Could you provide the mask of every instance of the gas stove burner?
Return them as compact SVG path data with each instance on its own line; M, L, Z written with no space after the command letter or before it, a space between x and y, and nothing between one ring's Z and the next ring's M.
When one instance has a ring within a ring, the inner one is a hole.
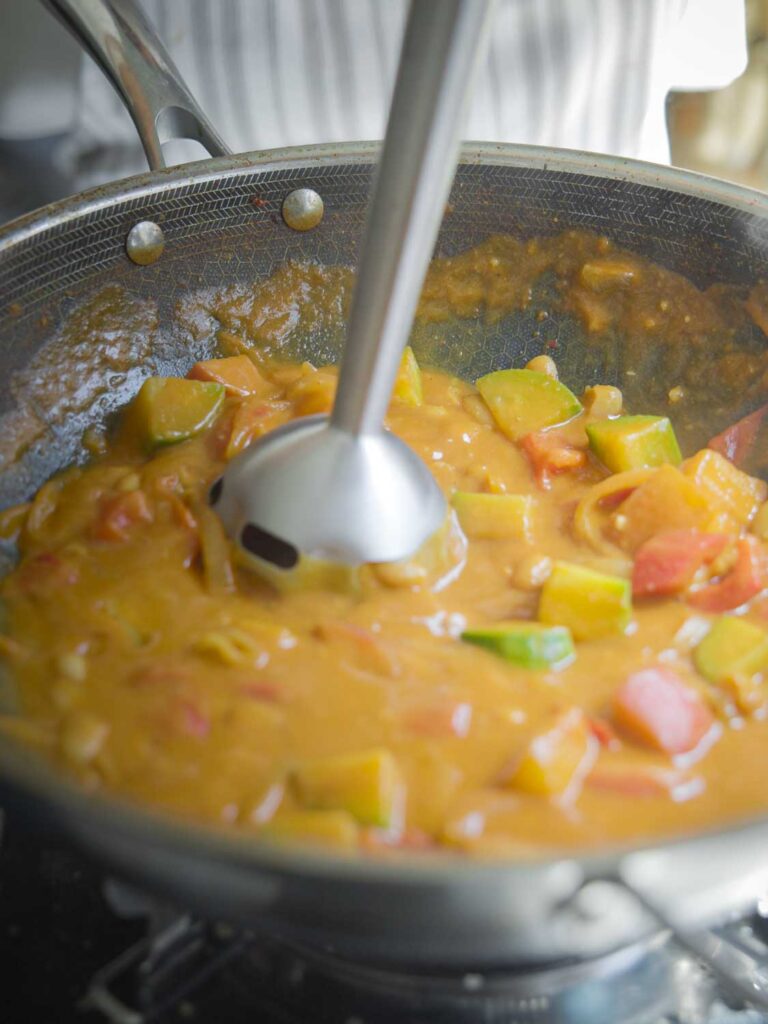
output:
M743 1007L729 1006L718 997L715 982L700 965L661 936L647 944L627 948L592 961L508 972L427 974L350 962L328 951L300 948L250 933L179 917L135 946L95 976L84 1005L97 1010L112 1024L160 1024L186 1015L218 1024L369 1024L766 1024L766 1017Z
M339 1024L353 1020L362 1024L473 1024L535 1024L566 1021L575 1024L638 1024L657 1020L671 1008L669 995L673 988L674 965L660 940L650 946L629 948L588 963L555 966L526 971L495 972L491 974L465 973L416 973L357 964L315 950L283 948L272 952L283 965L277 976L284 979L279 996L283 1006L315 1006L314 1024ZM245 989L251 969L263 963L263 950L257 946L247 949L243 958L230 966L234 981Z
M11 818L0 849L3 913L0 925L0 956L8 982L0 1016L2 1024L179 1024L186 1020L211 1024L519 1024L768 1024L768 1017L740 1004L688 954L663 937L591 961L496 973L422 973L349 961L329 949L299 948L275 935L257 934L199 920L138 891L103 879L101 872L74 851L22 833ZM755 915L717 930L716 939L732 953L749 958L758 981L768 977L768 921L768 903Z

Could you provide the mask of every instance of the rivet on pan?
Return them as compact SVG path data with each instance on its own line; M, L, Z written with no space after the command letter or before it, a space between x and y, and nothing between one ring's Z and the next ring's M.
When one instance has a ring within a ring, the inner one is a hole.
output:
M163 253L165 246L165 236L159 225L151 221L141 221L134 225L129 232L126 239L126 249L128 257L137 265L148 265L154 263Z
M300 188L289 193L284 200L282 206L282 215L285 222L290 228L299 231L304 231L312 229L320 223L324 214L324 202L318 193L312 189L306 188Z

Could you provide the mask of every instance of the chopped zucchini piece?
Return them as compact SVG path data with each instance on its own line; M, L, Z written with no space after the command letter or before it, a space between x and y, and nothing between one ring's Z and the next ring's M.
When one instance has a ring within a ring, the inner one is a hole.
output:
M461 527L467 536L474 539L488 539L515 538L530 541L532 537L534 522L535 499L529 495L454 492L452 499L452 504L458 516Z
M222 384L177 378L151 377L144 382L134 401L130 417L143 442L149 447L176 443L196 435L212 422L224 399L225 389Z
M294 779L299 798L308 807L319 809L333 809L346 811L362 824L368 824L386 828L394 823L400 805L401 781L394 757L387 749L373 749L357 753L328 756L307 762L296 769Z
M757 625L737 616L723 615L716 620L711 629L694 651L693 660L698 671L711 683L718 684L738 674L750 675L768 667L768 633Z
M625 631L631 619L631 583L628 579L604 574L568 562L557 562L541 591L538 615L540 622L568 627L577 640L592 639Z
M491 412L498 427L512 440L518 440L532 432L570 420L583 410L581 404L571 391L555 378L547 374L526 369L508 369L494 372L482 377L476 382L476 386Z
M740 524L745 524L751 519L760 503L768 497L768 485L763 481L752 477L740 470L721 454L711 449L703 449L682 464L682 471L697 487L709 504L728 514Z
M580 709L574 708L561 714L551 728L535 737L530 743L517 765L509 781L513 787L535 795L544 796L561 795L579 783L592 767L596 758L598 744L591 732L586 718Z
M462 633L462 639L487 649L520 667L532 669L562 668L573 660L575 653L570 631L564 626L549 626L538 623L510 621L467 630Z
M305 842L345 849L353 849L358 846L359 832L358 825L348 812L336 810L300 810L280 813L259 830L259 834L273 840L289 842Z
M413 406L421 406L423 401L421 371L411 346L405 346L394 388L394 396L406 403Z
M640 415L636 416L625 416L589 424L586 429L592 451L611 472L617 473L635 469L655 467L666 464L679 465L682 457L674 431L668 417Z

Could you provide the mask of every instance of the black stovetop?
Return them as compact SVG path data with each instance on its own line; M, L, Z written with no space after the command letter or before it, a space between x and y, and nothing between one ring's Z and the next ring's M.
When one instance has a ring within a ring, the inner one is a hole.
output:
M78 1012L77 1004L95 970L139 938L145 928L140 920L125 920L112 913L102 894L101 873L65 843L34 832L14 818L5 816L0 844L0 976L2 980L0 1020L5 1024L91 1024L103 1018Z
M613 981L583 980L563 994L526 999L504 979L482 979L475 975L436 981L340 963L327 954L292 950L219 923L204 922L152 901L105 878L103 872L60 838L36 833L14 816L5 816L0 852L0 1024L250 1024L600 1024L768 1024L768 1017L734 1004L717 992L713 982L701 967L667 944L621 968Z

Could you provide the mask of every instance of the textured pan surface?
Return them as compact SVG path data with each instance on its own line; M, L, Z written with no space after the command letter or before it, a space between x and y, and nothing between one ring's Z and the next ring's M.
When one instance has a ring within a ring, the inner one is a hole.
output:
M21 459L0 473L0 502L24 499L50 472L81 454L80 437L85 424L100 420L135 391L143 372L183 370L210 344L204 333L169 327L177 301L202 288L255 280L290 259L354 264L376 149L361 145L221 159L119 183L40 211L0 232L0 446L31 418L39 427ZM8 797L63 822L102 856L126 872L200 907L280 929L303 939L328 941L345 952L383 959L472 966L575 957L630 941L649 929L649 919L619 893L606 911L588 920L576 919L566 901L584 878L610 877L626 866L645 886L668 892L677 921L697 924L748 897L755 882L747 871L768 869L766 823L754 823L737 842L715 836L630 862L618 855L524 866L462 864L347 864L305 854L288 855L86 797L5 746L0 749L0 778ZM681 172L557 151L495 146L466 150L438 245L439 254L455 253L499 231L525 236L557 233L571 226L594 229L703 285L717 281L748 283L768 275L768 202L762 195ZM29 364L69 313L100 287L122 284L149 325L137 352L143 369L114 371L107 363L84 371L77 402L53 402ZM532 317L521 313L492 326L436 329L426 341L437 363L471 377L536 353ZM580 331L570 319L553 318L563 376L576 386L603 376L621 383L621 361L585 348ZM325 199L326 219L313 233L297 234L284 227L279 213L283 196L298 185L316 188ZM157 264L139 269L124 257L125 233L140 219L156 220L166 232L166 252ZM339 334L301 340L300 352L321 361L338 352Z

